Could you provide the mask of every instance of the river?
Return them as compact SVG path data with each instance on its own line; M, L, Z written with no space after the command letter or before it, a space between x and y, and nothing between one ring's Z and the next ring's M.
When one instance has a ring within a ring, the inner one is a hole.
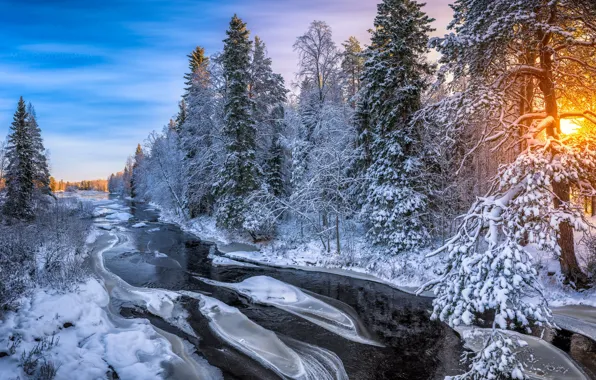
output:
M457 333L441 323L429 320L432 298L418 297L382 283L330 273L278 268L221 260L216 266L212 258L222 256L216 246L183 231L175 225L161 222L157 211L144 204L136 204L107 196L95 194L90 196L97 205L95 225L101 232L93 245L93 255L97 259L96 270L101 271L108 289L120 286L122 281L136 291L147 292L169 290L181 294L178 305L187 321L181 325L173 323L157 313L153 313L115 291L111 292L111 310L125 317L145 317L179 350L189 363L194 360L189 353L212 366L218 368L224 379L277 379L282 378L321 379L440 379L463 372L460 359L464 346ZM166 377L172 379L205 378L210 371L168 369ZM587 352L581 352L579 362L588 361L582 368L588 373L592 357L581 359ZM563 334L567 338L560 346L569 346L569 337Z

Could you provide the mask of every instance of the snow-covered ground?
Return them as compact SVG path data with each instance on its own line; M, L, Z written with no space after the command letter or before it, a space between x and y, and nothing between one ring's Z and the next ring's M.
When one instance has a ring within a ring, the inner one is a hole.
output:
M123 379L161 379L164 372L163 362L182 363L182 359L173 352L171 343L161 335L144 319L126 319L115 316L108 311L109 295L101 282L91 277L74 291L62 294L46 289L37 289L30 298L24 299L18 312L8 313L0 325L0 351L13 354L0 359L0 379L26 378L24 371L22 357L41 348L32 358L42 363L50 362L57 368L56 379L60 380L105 378L109 372L114 371Z
M21 379L41 375L40 371L55 368L55 380L85 380L111 378L116 374L121 379L162 379L167 375L183 378L220 379L221 372L196 355L192 346L178 337L164 332L152 326L148 320L140 318L126 319L110 309L110 298L115 296L120 299L141 306L186 331L193 332L185 323L185 317L175 301L181 295L157 289L147 290L132 287L105 270L100 252L96 252L96 277L91 277L67 291L58 291L46 288L36 288L32 294L22 298L18 311L4 313L0 325L0 379ZM87 243L90 247L103 235L113 233L104 231L118 230L118 224L131 218L128 208L119 202L106 199L92 199L96 207L94 215L102 220L88 236ZM91 198L98 197L92 193Z
M201 217L188 221L162 210L160 217L162 221L178 224L182 229L195 235L202 240L216 243L219 251L232 259L284 267L336 270L341 269L344 274L387 283L408 291L415 291L420 285L433 278L442 264L440 258L425 258L425 252L413 252L394 256L390 256L378 249L367 244L362 230L352 234L348 240L344 241L345 245L339 255L334 252L327 253L317 239L307 240L296 235L299 228L289 223L278 228L278 238L268 242L253 244L249 237L218 230L213 217Z

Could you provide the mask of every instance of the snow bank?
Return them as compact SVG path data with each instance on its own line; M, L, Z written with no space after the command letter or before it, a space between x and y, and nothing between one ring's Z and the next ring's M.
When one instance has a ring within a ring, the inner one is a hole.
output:
M345 311L341 310L322 301L304 292L296 287L267 276L255 276L238 283L225 283L202 278L200 280L213 285L232 289L247 297L257 303L273 306L307 320L347 339L360 343L383 347L380 343L374 341L349 306L345 304Z
M125 320L120 318L112 318L106 311L109 300L107 292L97 280L91 279L79 287L78 291L74 293L59 294L48 290L37 290L30 299L25 299L18 313L9 313L0 325L0 351L7 351L13 339L22 339L14 354L0 359L0 378L4 379L25 377L20 366L21 353L30 351L39 344L36 340L44 339L49 340L53 335L55 344L40 353L40 362L46 360L53 363L57 369L56 380L71 380L76 373L76 379L89 379L104 378L110 366L124 379L161 379L163 372L163 362L176 362L182 360L172 352L170 344L154 330L146 320L140 319Z

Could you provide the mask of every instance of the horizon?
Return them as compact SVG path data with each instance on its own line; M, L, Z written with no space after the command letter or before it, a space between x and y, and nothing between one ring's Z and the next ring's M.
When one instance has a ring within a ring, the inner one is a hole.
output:
M50 152L51 175L58 181L79 182L84 180L103 179L123 169L126 160L153 130L160 131L177 112L184 86L183 76L188 70L187 55L197 46L203 46L209 56L221 50L230 18L235 12L246 22L252 38L259 36L264 40L275 72L281 73L286 81L286 88L291 89L298 60L292 46L297 36L302 34L313 20L312 13L330 25L337 45L355 35L364 47L368 42L368 31L373 25L378 1L336 0L321 4L315 0L289 1L282 4L269 0L233 1L223 5L210 0L169 2L158 0L149 3L133 0L105 3L94 1L83 3L66 0L55 6L39 1L34 8L12 1L5 1L3 6L7 11L0 18L0 28L7 37L1 42L0 71L3 75L3 82L0 86L0 141L6 139L19 96L34 104L46 149ZM434 19L435 35L443 35L448 21L451 17L450 0L429 0L424 9Z

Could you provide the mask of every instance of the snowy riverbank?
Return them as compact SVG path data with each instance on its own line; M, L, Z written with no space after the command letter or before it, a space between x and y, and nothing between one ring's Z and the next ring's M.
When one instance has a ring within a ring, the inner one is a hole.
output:
M24 298L18 311L6 314L0 326L0 353L9 354L0 359L0 378L5 379L25 378L38 366L40 371L49 366L54 367L56 380L73 378L74 373L78 379L112 378L116 372L120 378L159 379L163 369L162 362L176 357L169 342L155 331L146 319L126 319L112 315L108 310L109 296L102 283L96 279L90 278L70 292L61 293L46 289L37 289L31 297Z
M161 217L164 221L174 223L203 240L216 243L219 250L230 260L227 264L249 263L314 271L329 271L340 274L385 283L404 291L414 292L423 284L434 277L443 264L440 257L425 258L425 252L414 252L389 257L365 243L364 234L352 237L350 243L340 255L325 252L320 243L315 240L305 241L296 236L296 229L288 225L281 226L278 236L290 237L288 238L253 244L249 237L222 231L216 227L214 218L202 217L187 221L162 211ZM556 323L568 330L585 335L596 341L596 289L578 291L563 283L558 260L550 255L532 251L533 258L541 269L540 278L544 288L546 297L553 310ZM424 292L424 296L432 296L431 292ZM223 260L220 265L227 265Z

